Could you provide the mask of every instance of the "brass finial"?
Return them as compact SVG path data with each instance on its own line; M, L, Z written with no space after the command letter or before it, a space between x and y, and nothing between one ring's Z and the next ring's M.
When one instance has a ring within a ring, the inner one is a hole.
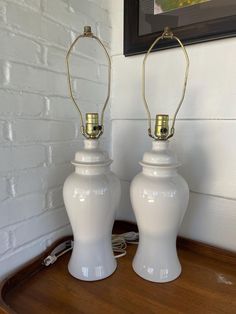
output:
M88 37L93 35L92 31L91 30L91 26L84 26L84 36Z
M170 28L170 26L169 28L168 26L164 28L164 31L162 35L162 38L171 38L172 39L174 35L173 34L173 33Z

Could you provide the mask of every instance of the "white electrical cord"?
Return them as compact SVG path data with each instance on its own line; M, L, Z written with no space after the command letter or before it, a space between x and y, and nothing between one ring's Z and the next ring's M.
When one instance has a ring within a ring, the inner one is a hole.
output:
M116 255L115 254L115 258L118 258L126 255L127 251L126 253L127 244L138 244L139 234L136 232L132 232L134 231L130 232L129 232L121 234L113 234L112 237L112 244L113 252L116 253L120 253Z
M139 234L136 232L131 231L126 233L120 234L113 234L112 237L112 247L114 254L114 258L119 258L125 256L127 252L126 253L127 244L138 244ZM74 241L70 240L63 243L58 246L43 260L42 264L45 266L49 266L55 263L59 257L63 255L69 251L73 249L73 242Z

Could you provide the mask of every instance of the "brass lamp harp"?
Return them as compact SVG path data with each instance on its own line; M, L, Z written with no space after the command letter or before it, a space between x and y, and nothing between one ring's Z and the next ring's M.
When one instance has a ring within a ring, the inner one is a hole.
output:
M170 138L174 135L175 129L175 123L177 115L182 104L185 96L187 82L188 78L189 68L189 58L186 50L180 39L173 34L169 27L166 27L162 35L156 38L154 42L153 42L145 55L143 62L142 73L142 92L145 108L147 112L148 120L148 135L156 140L166 140ZM184 81L184 83L180 100L178 103L177 108L174 114L172 124L169 132L169 116L165 114L156 115L156 122L154 134L152 133L151 116L146 97L145 83L146 75L145 68L147 59L154 46L160 41L167 39L173 39L177 41L182 49L186 62Z
M80 124L81 132L84 137L88 139L97 139L103 134L104 130L104 115L107 104L110 96L111 78L111 60L109 55L104 45L100 39L92 33L90 26L85 26L83 34L80 35L74 40L69 49L66 56L66 60L67 74L69 89L70 96L79 113L80 117ZM84 121L83 116L78 103L75 98L73 94L72 85L71 75L69 62L69 58L73 48L79 40L84 38L90 38L96 40L103 49L107 58L108 62L108 81L107 96L104 104L102 109L100 123L99 122L99 117L98 113L86 113L86 126L84 125Z

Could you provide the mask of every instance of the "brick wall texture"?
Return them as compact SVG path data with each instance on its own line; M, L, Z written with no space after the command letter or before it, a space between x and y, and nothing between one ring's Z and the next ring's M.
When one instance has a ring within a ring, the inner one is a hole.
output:
M56 239L71 233L70 227L62 198L62 188L64 180L74 170L70 163L82 142L79 125L79 116L72 102L68 96L68 91L65 62L65 56L70 44L78 34L82 32L84 25L91 25L94 33L102 38L108 50L110 46L110 37L111 31L109 15L106 0L0 0L0 157L0 279L29 259L42 251ZM98 111L106 95L107 68L106 59L102 52L101 48L89 40L78 44L74 50L71 62L72 81L75 95L79 95L80 104L83 112L89 112ZM103 147L108 150L110 141L109 133L109 107L105 117L106 124L105 135L102 140Z

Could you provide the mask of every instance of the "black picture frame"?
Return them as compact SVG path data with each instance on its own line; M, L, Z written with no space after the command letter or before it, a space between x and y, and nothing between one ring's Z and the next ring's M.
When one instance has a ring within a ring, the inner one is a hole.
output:
M236 15L232 15L230 16L224 17L195 24L186 25L182 27L178 27L172 30L176 36L180 38L184 45L187 45L204 42L208 41L236 36ZM130 56L145 53L157 36L158 36L163 32L157 32L145 35L139 36L139 0L124 0L124 56ZM178 46L177 41L168 40L164 40L159 42L157 47L154 47L153 51L171 48ZM236 0L235 2L235 8L236 6Z

